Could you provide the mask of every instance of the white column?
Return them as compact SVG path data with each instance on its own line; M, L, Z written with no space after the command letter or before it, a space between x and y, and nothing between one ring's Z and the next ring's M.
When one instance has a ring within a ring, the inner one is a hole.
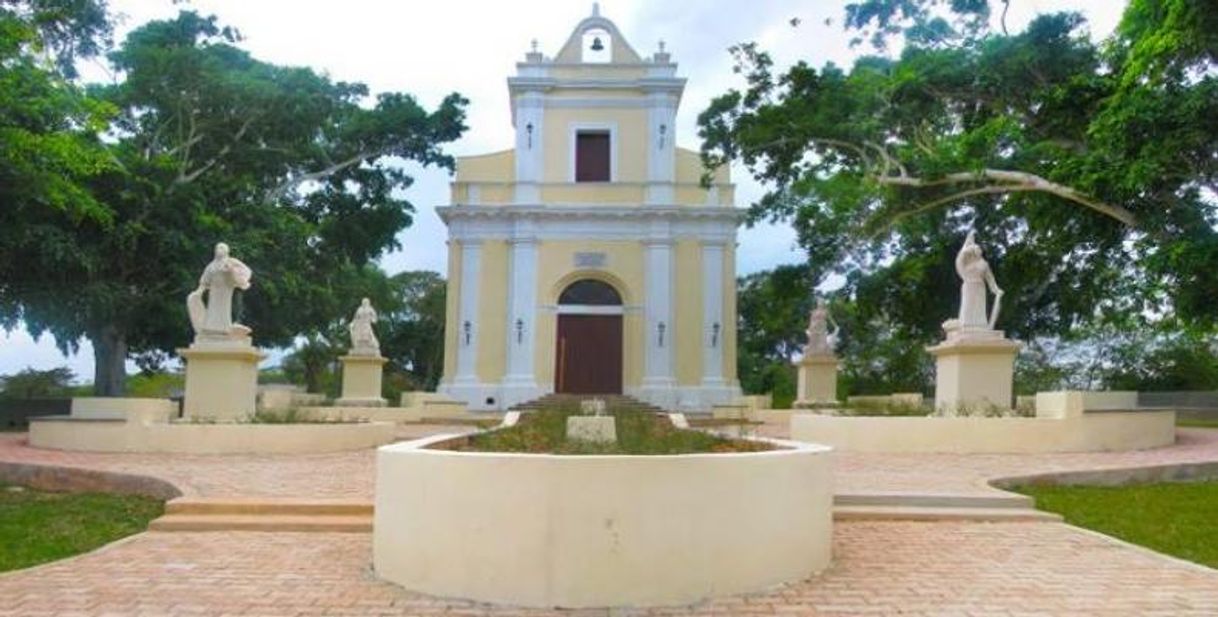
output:
M504 383L502 407L506 408L518 403L533 399L542 394L536 383L534 367L536 332L537 261L537 243L530 221L517 221L515 234L510 240L507 340L507 372Z
M676 102L669 93L650 93L649 98L649 113L647 145L648 179L645 201L649 204L672 204L675 198L674 186L675 174L675 148L674 137L676 110Z
M724 261L725 252L723 243L712 241L705 241L702 245L703 331L703 365L702 386L707 387L720 387L724 386L723 371L723 346L727 325L723 321L724 299L723 295Z
M516 101L515 188L514 202L534 204L540 200L539 184L543 181L544 129L544 95L539 92L527 92L518 96Z
M640 395L648 401L665 408L673 408L675 404L675 382L673 370L673 356L675 329L672 322L673 266L673 244L667 229L667 222L657 222L653 224L651 237L644 241L645 249L644 347L645 353L644 376Z
M476 365L476 358L478 346L478 328L477 317L479 305L479 288L481 249L481 241L468 239L461 242L461 278L459 288L459 308L457 328L457 373L454 379L454 384L477 384Z

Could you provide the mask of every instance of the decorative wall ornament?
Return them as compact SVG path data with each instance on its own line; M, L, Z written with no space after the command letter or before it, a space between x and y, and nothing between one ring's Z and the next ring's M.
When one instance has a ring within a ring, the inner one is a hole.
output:
M657 324L658 344L659 347L664 347L664 336L666 329L666 323L662 321Z
M718 340L721 328L721 323L715 322L712 326L711 348L717 347Z
M576 252L574 255L574 264L576 268L604 268L607 262L607 257L606 253L600 252Z
M534 126L532 122L528 122L526 126L527 142L527 147L531 150L533 146L533 138Z
M663 150L665 146L665 139L667 131L667 124L660 124L658 131L659 137L659 149Z
M519 318L515 321L517 343L522 345L523 341L524 323L523 319Z
M463 323L464 345L469 346L471 339L472 324L468 319Z

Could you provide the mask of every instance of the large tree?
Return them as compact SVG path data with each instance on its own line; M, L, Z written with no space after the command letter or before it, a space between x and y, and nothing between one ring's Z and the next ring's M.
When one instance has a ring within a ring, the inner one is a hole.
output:
M379 314L374 328L380 343L380 353L389 360L386 390L398 389L433 390L442 375L446 296L446 282L438 273L427 271L406 271L388 277L380 269L369 267L348 281L349 291L345 295L352 300L324 326L300 338L291 353L284 359L283 370L292 382L304 384L309 391L337 395L339 357L350 349L349 322L359 298L368 297Z
M105 104L88 98L70 79L75 76L74 61L96 55L107 42L110 32L103 1L91 0L0 0L0 205L0 228L16 232L23 216L31 210L50 208L76 218L106 219L110 212L81 185L88 177L114 164L95 136L112 110Z
M391 276L390 287L399 303L390 310L382 311L382 324L378 328L381 339L382 354L390 359L392 369L408 376L409 386L418 390L433 390L439 383L443 370L446 293L446 281L438 273L427 271L408 271Z
M900 324L907 347L933 341L941 321L955 312L959 285L950 261L968 228L975 227L1006 291L1001 325L1018 337L1069 335L1083 324L1105 322L1136 328L1170 315L1169 326L1209 332L1218 321L1218 208L1218 75L1215 71L1218 11L1202 0L1133 0L1115 34L1098 44L1089 38L1079 14L1062 13L1037 16L1021 32L1008 32L986 1L868 0L848 6L845 24L877 48L848 69L803 61L779 71L769 55L752 43L733 48L746 87L720 95L699 118L704 156L710 166L737 159L771 189L749 212L754 220L790 220L813 264L829 265L847 280L841 295L853 304L857 324Z
M224 241L255 271L254 288L244 295L242 321L252 327L257 344L287 346L299 335L318 331L350 309L352 286L368 263L398 245L394 236L411 222L412 207L402 194L412 181L397 162L402 159L451 167L452 159L439 148L463 133L465 99L453 93L430 113L404 92L371 95L363 84L334 81L307 68L285 67L259 61L240 48L238 35L212 18L185 11L172 20L149 23L134 30L108 58L119 77L115 84L93 87L90 95L117 110L104 141L117 166L91 179L86 188L110 213L104 218L82 219L51 208L31 209L0 245L0 262L11 265L0 273L0 306L8 319L23 319L32 332L50 331L62 349L73 348L83 336L93 343L96 362L95 388L100 395L122 392L125 360L132 355L154 362L191 338L182 300L194 286L215 242Z

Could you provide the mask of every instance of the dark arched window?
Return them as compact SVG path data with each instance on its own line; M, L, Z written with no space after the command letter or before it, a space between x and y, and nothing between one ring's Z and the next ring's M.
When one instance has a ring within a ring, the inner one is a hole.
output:
M611 286L598 280L584 279L573 283L563 290L559 298L559 305L583 305L616 306L622 305L621 295Z

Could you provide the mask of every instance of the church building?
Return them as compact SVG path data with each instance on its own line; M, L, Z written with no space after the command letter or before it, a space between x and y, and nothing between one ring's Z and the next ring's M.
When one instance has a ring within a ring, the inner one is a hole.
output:
M450 233L444 375L439 391L477 410L501 410L552 393L629 395L666 409L701 411L741 396L736 374L735 238L739 217L727 168L713 170L709 186L702 185L703 169L698 153L674 144L674 124L685 83L664 47L643 58L595 7L591 16L581 21L556 56L548 58L534 48L508 80L516 147L505 151L459 158L449 206L437 208Z

